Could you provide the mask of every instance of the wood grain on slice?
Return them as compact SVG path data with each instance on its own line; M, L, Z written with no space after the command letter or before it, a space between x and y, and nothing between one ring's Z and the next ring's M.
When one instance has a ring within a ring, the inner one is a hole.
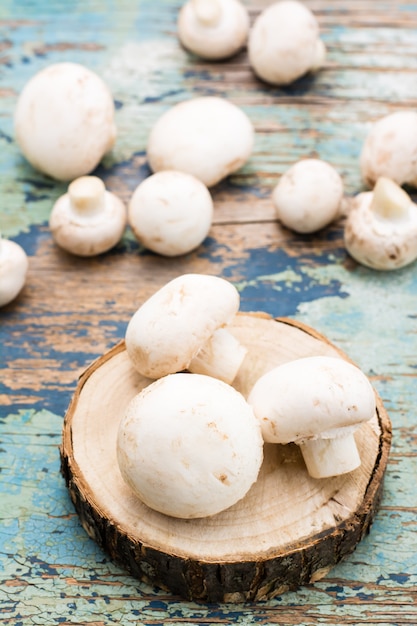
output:
M381 401L377 397L377 415L357 431L356 438L362 461L361 467L347 475L319 480L308 477L298 446L265 445L265 458L258 480L243 500L219 515L197 520L179 520L157 513L141 503L122 479L116 460L116 435L120 419L130 399L151 381L137 374L132 367L122 342L98 360L83 374L65 418L61 451L62 468L71 496L84 528L112 558L138 578L190 599L235 602L268 598L320 578L355 547L369 528L378 506L391 438L391 424ZM327 340L310 328L286 319L276 320L262 314L238 314L232 326L231 331L249 350L234 386L246 396L259 376L278 364L300 357L322 355L348 358Z

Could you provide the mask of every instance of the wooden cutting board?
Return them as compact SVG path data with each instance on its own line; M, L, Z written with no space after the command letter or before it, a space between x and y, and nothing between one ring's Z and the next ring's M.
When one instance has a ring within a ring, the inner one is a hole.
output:
M116 435L120 419L130 399L151 381L134 372L122 341L91 365L81 377L65 418L61 451L62 471L84 529L113 559L137 578L189 599L211 602L237 602L267 599L325 576L331 568L352 551L369 529L379 504L391 440L390 420L379 397L375 417L357 431L356 438L362 461L360 468L348 474L328 479L313 479L308 475L297 445L265 445L265 457L259 478L244 499L225 511L212 517L194 520L179 520L155 512L139 501L122 479L116 460ZM259 376L277 365L300 357L324 355L350 359L324 337L311 328L288 319L275 320L262 313L237 314L230 330L249 350L234 386L246 396Z

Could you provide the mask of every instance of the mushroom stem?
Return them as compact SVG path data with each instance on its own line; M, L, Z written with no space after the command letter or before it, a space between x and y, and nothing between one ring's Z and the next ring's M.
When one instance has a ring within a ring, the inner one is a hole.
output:
M237 374L246 355L247 351L231 333L224 328L219 328L203 346L189 364L188 369L191 373L205 374L221 380L229 384L231 384Z
M86 217L90 217L101 213L105 199L105 186L102 180L94 176L82 176L71 183L68 188L68 192L72 209L81 216Z
M386 219L394 219L407 216L412 201L410 197L399 185L389 178L383 177L379 177L374 188L372 201L370 207L373 212Z
M204 25L213 27L217 25L221 17L222 12L218 0L191 0L197 19Z
M312 64L310 70L311 72L315 72L321 69L325 63L326 53L326 47L324 43L321 39L317 39L316 44L315 51Z
M350 472L359 467L361 463L359 454L352 429L349 428L346 434L339 435L333 438L320 438L307 440L299 444L308 472L314 478L325 478Z

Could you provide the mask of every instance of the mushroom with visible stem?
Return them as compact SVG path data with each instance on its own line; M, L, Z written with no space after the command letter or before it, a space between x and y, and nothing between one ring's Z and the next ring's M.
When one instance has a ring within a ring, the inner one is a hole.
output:
M127 352L135 369L144 376L155 379L187 369L191 372L209 375L231 384L237 375L247 351L227 328L227 324L232 321L239 308L240 300L238 291L231 283L219 277L199 274L186 274L173 279L150 297L133 315L127 327L125 338Z
M198 518L214 515L228 508L243 498L257 479L263 457L263 442L258 420L242 395L232 387L220 381L204 375L178 373L161 378L146 387L130 401L118 429L117 448L118 463L123 478L140 500L153 509L170 516L187 519Z
M335 168L328 163L319 159L304 159L297 162L283 174L273 192L273 201L278 219L288 228L299 233L311 233L319 230L327 225L339 216L344 190L343 181Z
M238 107L229 101L219 97L205 96L184 101L167 110L157 121L153 127L148 139L147 154L150 166L153 171L172 170L187 172L202 181L207 187L211 187L230 174L236 171L246 163L252 151L254 140L254 132L252 124L246 114Z
M203 59L212 60L226 59L234 55L245 45L249 30L249 18L247 10L239 0L189 0L180 11L178 21L178 36L184 47Z
M15 112L15 130L17 142L23 154L33 167L53 178L63 181L69 181L91 172L113 146L116 136L116 128L114 120L114 102L108 87L98 75L80 64L66 62L53 64L42 70L29 80L19 97Z
M357 367L341 358L321 356L314 356L297 359L276 367L259 378L249 393L248 401L260 422L264 440L273 443L287 444L293 442L299 445L309 474L315 478L324 478L350 472L359 467L361 462L354 437L354 432L362 422L369 421L375 415L376 397L368 378Z
M409 195L391 179L380 177L377 182L372 192L364 192L356 196L354 203L345 223L344 240L346 248L350 255L361 264L376 270L395 270L412 263L417 257L417 205L413 203Z
M198 179L187 173L167 170L159 172L145 179L135 190L129 204L128 211L128 221L137 239L147 248L159 254L167 256L175 256L185 254L198 247L207 236L212 223L213 211L213 200L206 186Z
M306 6L296 0L282 0L267 7L256 19L249 35L248 46L249 61L256 75L263 80L274 85L285 85L293 82L308 72L316 72L324 65L326 53L325 45L319 37L319 30L316 18Z
M363 145L360 157L360 166L363 178L368 185L372 188L379 177L389 178L399 185L406 184L412 186L417 186L417 112L408 110L403 110L392 113L377 120L372 126Z
M25 285L27 273L29 265L28 259L25 251L20 245L13 241L0 237L0 307L7 305L15 299Z
M109 250L119 242L125 229L127 221L127 214L126 209L122 201L112 193L106 190L103 182L96 176L83 176L73 181L68 188L68 192L59 198L54 205L50 217L49 223L52 235L55 241L60 247L73 254L80 256L94 256Z

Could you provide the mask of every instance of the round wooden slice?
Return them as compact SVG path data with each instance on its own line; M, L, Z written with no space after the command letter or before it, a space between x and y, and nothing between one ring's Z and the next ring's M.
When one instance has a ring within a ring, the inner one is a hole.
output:
M264 462L258 480L243 500L224 512L208 518L193 520L175 519L153 511L136 498L121 477L116 458L116 435L120 419L130 399L151 381L133 371L123 341L116 347L92 364L82 376L65 418L61 451L62 469L75 507L85 530L117 562L138 578L190 599L212 602L223 601L232 602L265 599L320 578L344 557L350 553L368 530L378 507L391 439L390 420L379 397L376 416L357 431L356 438L362 461L361 467L351 473L328 479L309 478L297 445L266 445ZM285 319L275 320L263 314L238 314L230 330L249 350L234 386L246 396L259 376L278 364L304 356L325 355L348 358L324 337L304 325ZM300 380L300 395L304 382Z

